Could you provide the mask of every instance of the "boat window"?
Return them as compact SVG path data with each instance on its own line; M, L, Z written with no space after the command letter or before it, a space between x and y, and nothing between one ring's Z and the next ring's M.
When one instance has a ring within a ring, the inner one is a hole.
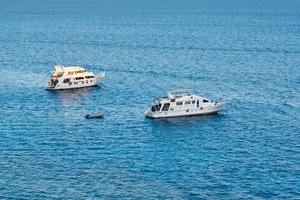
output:
M69 83L70 81L70 79L64 79L63 83Z
M199 107L199 100L197 100L197 107Z
M152 112L155 112L155 106L152 106L151 109Z
M152 113L153 112L155 112L158 111L156 112L160 111L161 105L162 104L156 104L158 105L153 105L151 108Z
M194 101L193 99L192 104L195 104L195 100Z
M203 99L203 103L205 103L210 102L206 99Z
M182 102L176 102L176 105L182 105L184 103Z
M163 106L162 111L168 111L170 106L170 103L165 103Z
M161 105L162 104L159 104L154 106L154 111L160 111Z
M190 104L191 102L190 101L186 101L185 104L186 105Z
M74 79L79 80L84 79L84 77L77 77Z

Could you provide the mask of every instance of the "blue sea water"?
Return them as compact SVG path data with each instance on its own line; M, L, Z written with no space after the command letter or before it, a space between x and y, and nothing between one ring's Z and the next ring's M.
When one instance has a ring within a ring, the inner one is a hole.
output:
M300 2L295 0L229 0L172 0L0 0L0 75L0 199L220 199L300 199L300 194L300 116ZM227 103L219 115L163 120L152 120L144 118L144 112L150 105L154 97L165 95L165 91L179 88L190 88L200 95ZM50 72L55 64L84 66L94 72L106 71L106 79L97 87L55 92L45 91ZM104 120L85 120L84 114L99 111L106 113Z

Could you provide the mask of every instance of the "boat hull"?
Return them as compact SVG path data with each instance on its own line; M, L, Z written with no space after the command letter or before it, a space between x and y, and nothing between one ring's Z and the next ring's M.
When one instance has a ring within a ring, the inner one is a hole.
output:
M48 87L47 85L46 90L52 90L50 91L57 90L61 90L74 89L88 87L97 86L97 82L95 81L96 82L85 84L81 84L73 85L75 84L69 85L66 84L61 86L55 87Z
M89 114L85 115L85 118L89 119L96 118L103 118L103 114L99 113L91 113L93 114Z
M223 108L223 103L221 106L220 104L213 107L206 108L202 109L197 108L195 109L189 109L178 111L167 111L163 112L163 111L159 112L155 112L149 111L151 110L146 111L145 116L149 118L156 119L165 118L184 117L192 116L207 115L216 114L220 110Z

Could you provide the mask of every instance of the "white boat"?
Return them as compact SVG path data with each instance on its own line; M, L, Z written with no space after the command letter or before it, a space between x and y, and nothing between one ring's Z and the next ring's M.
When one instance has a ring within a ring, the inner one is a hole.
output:
M104 72L99 74L99 76L95 76L94 72L89 72L85 69L81 67L77 66L65 67L61 65L57 65L56 67L55 65L55 71L51 74L50 79L46 88L48 90L52 90L69 89L86 87L98 85L97 84L98 81L104 79L105 75L105 73Z
M175 90L167 93L167 97L158 98L154 101L154 105L148 110L145 113L146 116L150 118L158 118L177 117L186 116L201 115L217 113L221 109L223 108L224 104L222 103L215 102L203 97L192 94L192 90Z

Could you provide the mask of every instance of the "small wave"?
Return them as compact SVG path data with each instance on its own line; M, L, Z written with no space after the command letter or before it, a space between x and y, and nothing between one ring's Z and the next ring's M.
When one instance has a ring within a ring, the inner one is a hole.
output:
M298 106L290 102L284 102L284 105L291 108L295 108L298 107Z

